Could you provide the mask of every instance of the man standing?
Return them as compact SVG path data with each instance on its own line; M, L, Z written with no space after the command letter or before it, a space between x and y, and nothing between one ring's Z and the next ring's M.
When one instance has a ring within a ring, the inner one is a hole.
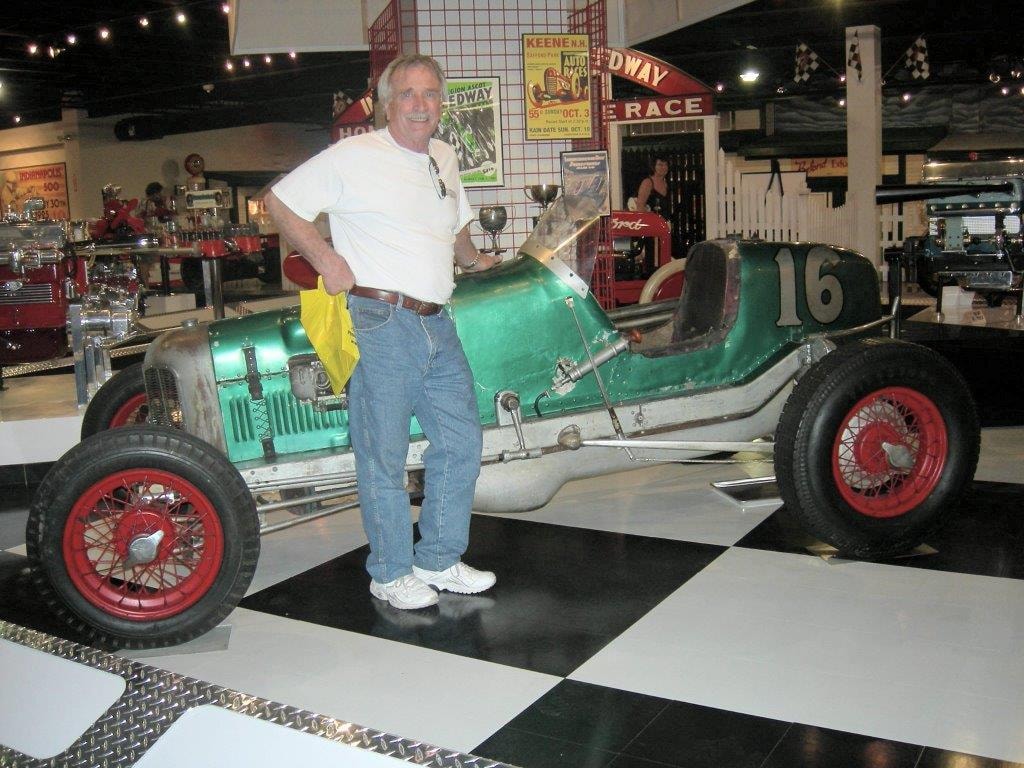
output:
M465 271L483 271L496 264L498 257L476 251L467 230L473 215L459 179L456 155L450 146L432 137L439 122L445 90L444 75L436 61L423 55L405 55L391 62L382 75L377 91L387 114L388 128L344 139L303 164L276 185L264 201L281 232L320 273L328 294L346 291L361 357L349 384L349 428L355 456L362 520L372 550L367 562L371 595L401 609L423 608L438 602L434 588L467 594L481 592L495 584L494 573L474 569L460 560L467 546L471 511L483 442L472 377L452 320L444 307L454 289L452 259ZM430 444L424 454L425 488L419 523L421 537L414 548L409 500L404 484L410 420L414 414ZM328 213L333 247L324 241L311 221L321 212Z

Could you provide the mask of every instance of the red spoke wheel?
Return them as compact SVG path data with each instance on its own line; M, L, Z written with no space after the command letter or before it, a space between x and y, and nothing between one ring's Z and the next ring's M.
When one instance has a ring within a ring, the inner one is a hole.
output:
M223 562L223 532L219 517L209 498L191 483L178 475L149 468L136 468L103 477L80 495L64 525L63 556L72 583L85 599L108 614L130 620L145 621L166 618L191 607L210 589Z
M146 425L104 431L81 442L56 462L42 482L30 509L26 539L35 584L46 603L75 630L81 640L103 647L157 647L186 641L213 628L236 606L252 579L259 552L259 524L252 495L234 466L212 445L175 429Z
M144 391L127 399L115 412L110 421L109 427L113 428L146 423L148 419L148 400Z
M119 371L100 387L88 404L83 419L81 431L82 439L108 429L146 423L149 411L144 382L143 363L139 362Z
M871 393L863 398L849 411L836 435L832 453L833 478L842 497L852 508L865 515L877 518L891 518L908 512L926 500L938 484L945 466L949 448L945 425L937 406L925 395L905 387L895 387Z
M776 435L775 454L776 475L786 514L794 518L807 532L849 555L868 558L887 557L913 548L950 513L975 472L980 444L980 430L971 395L959 373L942 356L917 345L885 339L868 339L845 345L825 356L800 378L785 405Z

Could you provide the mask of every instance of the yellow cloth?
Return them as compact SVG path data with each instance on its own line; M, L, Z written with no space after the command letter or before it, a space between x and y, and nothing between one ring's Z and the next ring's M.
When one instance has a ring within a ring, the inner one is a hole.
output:
M359 359L359 352L351 318L347 307L346 294L329 295L324 289L322 277L318 277L318 288L300 292L300 321L314 350L318 356L330 380L334 394L339 395L350 377Z

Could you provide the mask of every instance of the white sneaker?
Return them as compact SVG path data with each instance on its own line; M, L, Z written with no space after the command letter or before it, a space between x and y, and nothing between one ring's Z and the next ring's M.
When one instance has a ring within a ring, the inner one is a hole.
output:
M473 594L485 591L494 585L497 579L493 572L478 570L460 561L449 568L441 571L430 571L413 566L413 571L416 577L423 582L440 590L445 590L462 594Z
M376 598L389 602L393 607L404 610L424 608L436 604L439 596L422 580L411 573L389 582L381 584L374 580L370 582L370 593Z

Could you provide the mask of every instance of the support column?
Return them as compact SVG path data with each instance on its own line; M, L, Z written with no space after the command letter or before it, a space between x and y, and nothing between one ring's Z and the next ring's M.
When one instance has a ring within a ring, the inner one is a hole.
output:
M713 239L719 236L719 213L718 198L719 194L718 181L719 127L719 117L716 115L703 118L704 160L705 221L705 239ZM673 254L680 257L686 254Z
M853 208L853 247L877 266L881 265L880 220L874 198L876 185L881 183L882 141L881 94L880 30L874 26L846 27L846 94L848 184L847 205ZM860 64L860 70L851 64L851 47L856 43Z

